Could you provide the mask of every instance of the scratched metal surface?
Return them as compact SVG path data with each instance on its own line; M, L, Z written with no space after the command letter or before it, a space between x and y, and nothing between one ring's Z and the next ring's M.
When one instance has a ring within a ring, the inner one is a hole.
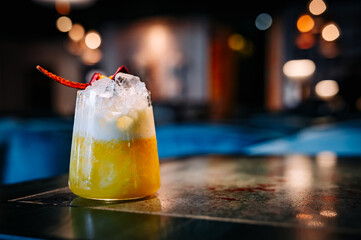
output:
M253 158L237 157L215 157L211 156L191 158L185 160L165 162L161 164L161 174L162 186L156 195L138 201L116 202L105 202L82 199L72 194L67 187L59 188L41 193L9 200L13 202L70 206L71 214L78 214L80 208L108 210L124 212L142 213L156 215L251 224L284 227L297 227L317 229L328 229L361 235L361 159L337 159L333 154L327 153L314 158L300 155L292 155L284 157Z

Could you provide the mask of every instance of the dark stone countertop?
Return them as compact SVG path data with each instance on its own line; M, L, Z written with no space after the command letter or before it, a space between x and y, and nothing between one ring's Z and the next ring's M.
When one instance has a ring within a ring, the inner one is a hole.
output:
M119 237L161 239L199 238L208 239L239 239L240 234L253 239L361 239L361 159L353 158L337 158L334 154L326 153L313 158L302 155L291 155L283 157L264 157L214 156L194 157L178 160L161 162L161 177L162 185L157 194L138 201L109 202L89 200L78 197L71 193L67 186L67 175L55 178L1 187L0 224L0 236L15 236L37 238L80 239L118 239Z

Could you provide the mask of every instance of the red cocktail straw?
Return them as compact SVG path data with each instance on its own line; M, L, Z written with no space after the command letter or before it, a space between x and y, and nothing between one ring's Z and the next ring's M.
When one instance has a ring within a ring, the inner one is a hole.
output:
M38 65L35 67L46 76L52 79L57 82L66 86L78 89L84 89L91 84L87 83L80 83L67 80L50 72Z
M120 72L122 72L128 74L129 74L129 72L124 65L120 67L119 67L115 73L111 76L108 78L113 79L114 79L115 75Z
M57 82L66 86L78 89L84 89L90 85L95 81L100 79L101 78L101 74L100 73L96 73L93 75L91 80L90 83L80 83L67 80L50 72L38 65L36 66L37 70L38 70L46 76L52 79ZM129 73L125 66L121 66L123 67L119 67L115 73L111 76L109 78L114 80L115 75L120 72L126 73L129 74Z

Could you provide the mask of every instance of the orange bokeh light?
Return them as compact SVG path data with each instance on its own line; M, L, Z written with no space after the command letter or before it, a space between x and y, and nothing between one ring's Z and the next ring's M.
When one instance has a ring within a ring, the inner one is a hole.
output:
M71 30L72 26L72 22L70 18L65 16L62 16L58 18L56 22L56 26L59 31L63 32L67 32Z
M83 26L79 24L74 24L71 29L68 33L69 37L74 41L80 41L84 36L85 31Z
M295 42L297 47L301 49L308 49L315 45L315 38L313 34L309 33L300 33L299 37L298 35Z
M63 0L57 0L55 1L55 5L56 11L60 14L65 15L69 14L70 10L70 5L69 1Z
M311 31L315 24L315 23L312 17L306 14L300 17L297 22L297 29L301 32L307 32Z
M82 53L81 58L84 64L89 65L93 65L99 62L102 58L102 52L98 49L87 49Z

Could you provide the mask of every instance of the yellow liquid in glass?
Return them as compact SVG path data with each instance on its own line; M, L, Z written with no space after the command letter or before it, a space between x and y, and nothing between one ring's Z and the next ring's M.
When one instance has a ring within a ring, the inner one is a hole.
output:
M73 143L70 163L69 182L69 187L73 193L84 198L108 200L121 200L141 198L155 193L160 188L160 183L159 162L157 148L156 137L133 139L128 141L124 140L113 140L109 141L103 140L99 140L89 137L85 138L75 134L73 137Z

